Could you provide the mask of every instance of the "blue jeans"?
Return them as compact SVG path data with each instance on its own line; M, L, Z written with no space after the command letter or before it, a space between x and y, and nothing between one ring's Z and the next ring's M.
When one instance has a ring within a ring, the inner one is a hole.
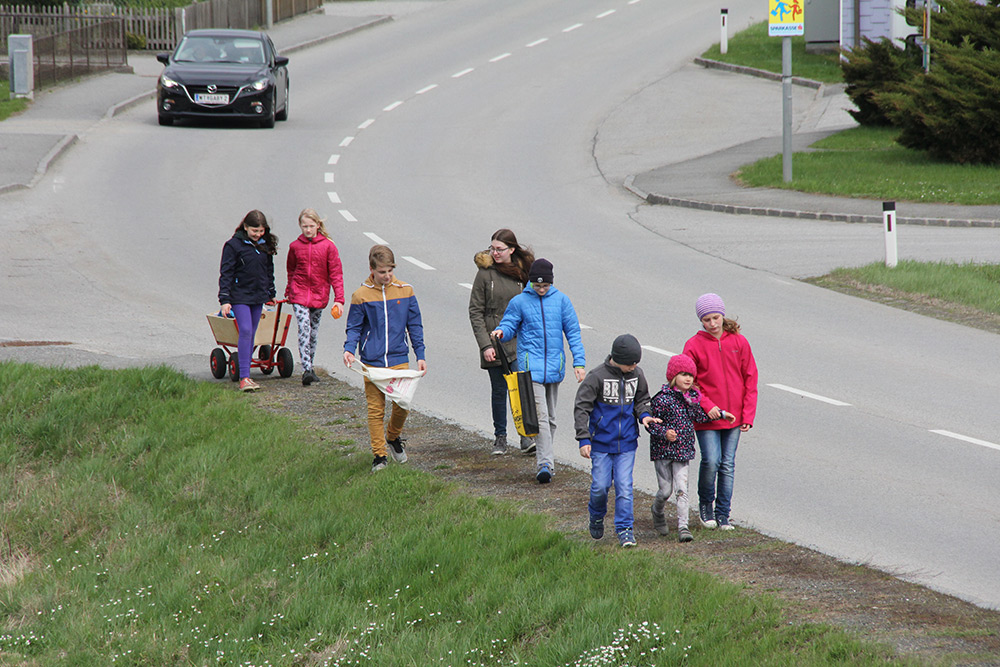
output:
M588 507L591 521L603 520L607 512L608 492L613 482L615 488L615 502L614 523L616 532L633 527L633 472L636 450L614 454L591 450L592 473L592 482Z
M508 388L501 367L489 367L488 371L491 384L491 401L494 432L494 436L507 436L507 420ZM512 371L517 371L517 362L514 358L509 365Z
M697 431L696 434L701 454L698 485L699 502L703 504L715 502L715 517L729 519L734 480L735 460L741 430L736 427L730 429Z

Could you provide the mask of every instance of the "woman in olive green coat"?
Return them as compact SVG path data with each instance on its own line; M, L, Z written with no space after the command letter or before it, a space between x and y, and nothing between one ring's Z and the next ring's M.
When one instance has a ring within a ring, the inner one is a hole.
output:
M503 315L510 300L522 291L526 284L528 271L534 259L533 251L518 244L515 234L510 229L500 229L493 234L489 248L476 254L474 260L478 270L473 285L469 305L470 320L480 351L481 367L488 371L491 384L491 397L495 439L492 454L497 455L506 454L507 445L507 387L489 334L496 328ZM517 369L516 338L502 343L513 370ZM521 449L529 454L535 445L529 438L521 438Z

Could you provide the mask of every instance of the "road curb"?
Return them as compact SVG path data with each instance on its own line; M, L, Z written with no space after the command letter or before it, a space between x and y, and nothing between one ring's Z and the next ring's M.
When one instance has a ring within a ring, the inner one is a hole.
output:
M394 20L392 16L387 15L377 17L371 21L328 35L290 46L278 51L283 55L292 53L302 50L342 37L386 23Z

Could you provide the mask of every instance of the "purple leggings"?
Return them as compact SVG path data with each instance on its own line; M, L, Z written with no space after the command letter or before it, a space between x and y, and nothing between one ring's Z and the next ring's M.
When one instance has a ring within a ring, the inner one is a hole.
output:
M238 343L238 358L240 369L240 379L249 377L250 365L253 351L255 334L260 321L263 304L250 305L244 304L232 304L232 310L235 317L239 332Z

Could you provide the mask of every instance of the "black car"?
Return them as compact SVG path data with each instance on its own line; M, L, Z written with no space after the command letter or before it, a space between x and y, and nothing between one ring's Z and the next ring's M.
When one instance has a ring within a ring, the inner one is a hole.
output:
M211 30L193 30L186 33L172 54L162 53L156 56L166 67L157 81L157 112L160 125L172 125L175 119L233 117L259 120L262 127L272 128L277 120L287 120L289 97L288 58L278 55L267 33L247 30L215 29Z

